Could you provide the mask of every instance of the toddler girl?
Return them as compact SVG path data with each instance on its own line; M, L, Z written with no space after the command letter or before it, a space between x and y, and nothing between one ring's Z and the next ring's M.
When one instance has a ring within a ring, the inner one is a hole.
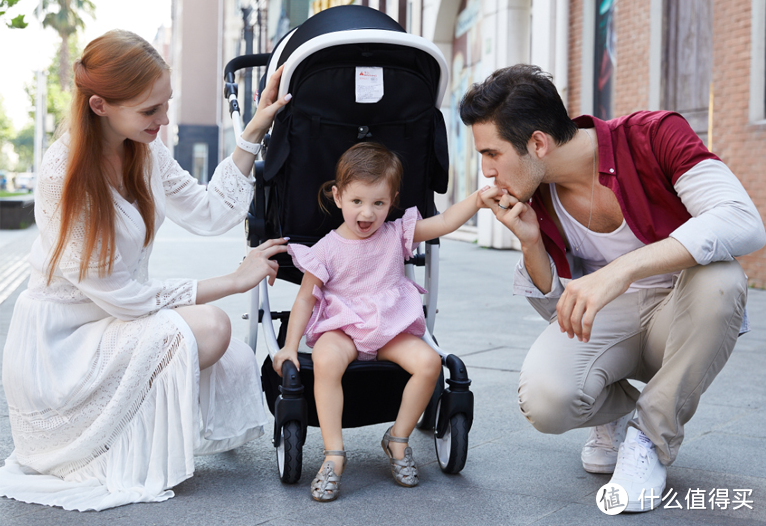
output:
M341 422L343 406L341 379L348 365L354 360L385 360L395 362L412 375L405 387L396 421L385 433L381 444L389 459L394 480L407 488L418 484L418 473L407 439L430 399L441 370L441 357L421 337L426 329L420 294L427 292L404 276L404 262L420 242L444 235L457 229L483 206L479 191L439 215L422 220L416 207L407 209L400 220L385 222L389 212L396 205L403 167L397 156L383 146L375 143L359 143L345 152L338 161L335 180L324 184L319 197L331 198L342 211L344 222L312 247L292 244L287 248L296 266L305 273L290 316L285 345L274 357L273 366L280 375L284 360L291 360L299 368L297 355L300 338L305 334L308 346L312 347L317 412L324 444L325 461L311 485L311 496L318 501L332 501L338 496L341 475L346 464Z

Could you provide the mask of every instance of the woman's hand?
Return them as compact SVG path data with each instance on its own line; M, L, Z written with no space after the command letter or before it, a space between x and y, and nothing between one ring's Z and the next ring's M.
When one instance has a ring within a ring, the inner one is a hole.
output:
M293 362L298 370L300 370L300 367L297 355L297 350L290 350L286 348L283 348L275 354L273 360L273 365L272 363L274 369L281 378L282 374L282 367L285 361L289 360Z
M279 253L283 253L287 251L286 243L289 239L282 238L280 239L270 239L250 251L233 274L236 285L236 289L240 292L246 292L258 285L262 279L268 277L270 286L274 283L279 266L278 263L270 258Z
M278 269L278 263L269 259L275 255L287 251L286 243L288 238L269 240L251 250L233 273L224 276L197 281L197 287L196 304L208 303L236 293L246 292L257 286L262 279L269 277L269 284L273 285Z
M279 84L284 66L283 65L270 77L263 91L260 96L258 107L254 116L250 121L243 132L242 137L249 142L260 142L271 126L278 110L288 103L291 98L291 94L286 94L282 99L278 99Z

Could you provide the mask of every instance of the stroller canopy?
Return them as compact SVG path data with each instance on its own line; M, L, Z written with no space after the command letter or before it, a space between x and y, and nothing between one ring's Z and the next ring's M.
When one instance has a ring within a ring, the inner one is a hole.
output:
M449 75L446 60L436 45L424 38L406 33L402 27L387 15L371 8L355 5L345 5L327 9L311 17L284 37L273 52L268 65L266 78L270 77L281 65L285 66L280 83L279 96L287 95L293 74L302 61L318 51L331 47L357 43L374 44L388 44L414 48L429 54L438 63L440 71L439 86L434 105L439 107L447 88Z

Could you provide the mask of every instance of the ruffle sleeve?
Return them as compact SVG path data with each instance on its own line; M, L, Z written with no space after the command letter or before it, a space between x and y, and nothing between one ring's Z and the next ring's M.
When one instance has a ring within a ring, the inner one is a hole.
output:
M405 255L408 259L413 256L413 252L417 247L419 243L413 243L415 228L417 221L421 220L422 218L417 207L409 207L405 212L402 218L396 221L401 225L401 235L402 247Z
M300 244L288 244L288 252L291 256L296 267L303 272L309 272L315 276L325 284L329 279L329 273L326 267L314 253L312 249Z

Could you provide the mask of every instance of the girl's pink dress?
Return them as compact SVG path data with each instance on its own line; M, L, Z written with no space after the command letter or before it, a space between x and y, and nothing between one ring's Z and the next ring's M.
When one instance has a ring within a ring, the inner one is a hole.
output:
M422 336L425 331L425 320L420 294L427 292L404 275L404 260L410 257L417 244L413 244L415 224L420 218L417 207L406 209L402 218L392 222L386 222L369 238L362 240L348 240L333 230L311 248L297 244L287 245L296 267L304 272L308 271L323 282L323 288L315 287L313 293L317 301L306 329L307 345L312 347L324 332L340 329L353 340L357 348L359 360L374 360L379 349L402 332Z

